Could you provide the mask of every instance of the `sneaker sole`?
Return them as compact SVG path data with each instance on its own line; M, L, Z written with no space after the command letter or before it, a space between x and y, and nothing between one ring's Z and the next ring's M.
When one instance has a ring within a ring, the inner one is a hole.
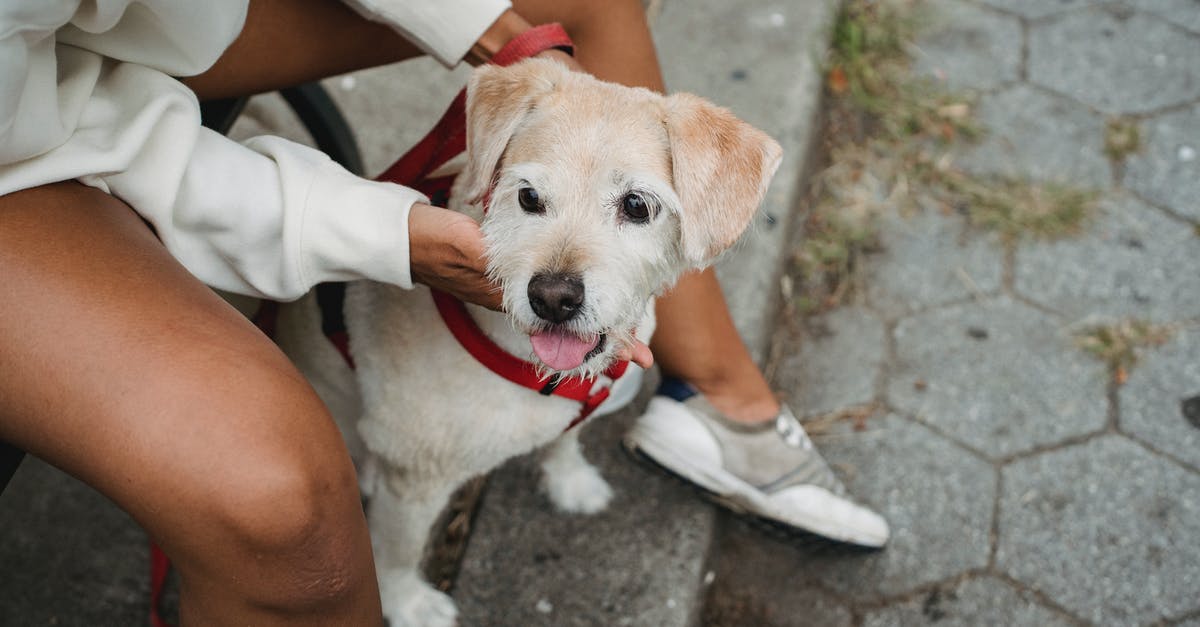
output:
M665 458L695 474L706 477L713 485L730 484L726 477L717 477L708 472L696 467L666 451L657 450L658 458L628 437L622 440L623 448L635 458L644 462L686 485L708 500L732 512L740 518L773 535L782 535L784 539L823 540L842 547L871 552L881 550L885 545L854 540L827 528L818 522L805 526L764 515L754 511L755 507L766 510L766 504L747 505L740 499L753 500L742 492L749 491L741 486L726 486L727 494L722 494L690 477L679 470L668 466L659 460Z

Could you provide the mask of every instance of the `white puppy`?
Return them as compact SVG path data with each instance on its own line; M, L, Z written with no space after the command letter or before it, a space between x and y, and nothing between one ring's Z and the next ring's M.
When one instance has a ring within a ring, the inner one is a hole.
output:
M724 110L686 93L665 97L649 91L602 82L551 61L529 60L508 68L480 67L468 83L468 161L454 188L450 207L479 219L485 237L489 274L503 287L504 314L469 305L468 312L487 336L510 354L535 364L547 374L597 375L610 365L616 350L635 336L647 342L654 326L652 300L686 271L706 266L737 239L751 219L780 160L779 144ZM552 502L563 511L592 513L605 508L612 494L608 485L580 453L577 430L563 431L580 412L580 403L512 384L477 362L446 328L426 288L406 289L360 281L347 287L345 314L357 370L351 373L321 336L312 296L283 313L278 339L333 409L361 468L384 610L393 627L454 624L456 611L451 599L422 581L418 567L430 526L461 482L553 441L543 458L544 486Z

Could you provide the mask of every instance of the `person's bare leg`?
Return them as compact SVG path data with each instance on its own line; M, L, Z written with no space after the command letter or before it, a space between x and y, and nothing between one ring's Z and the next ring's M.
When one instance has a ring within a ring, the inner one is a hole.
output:
M779 403L742 341L732 320L714 271L710 269L683 277L671 291L657 302L658 325L651 344L655 360L665 374L683 379L699 389L715 407L731 418L751 422L772 418L779 412ZM514 0L514 10L532 23L561 22L576 43L576 58L588 72L601 79L663 92L665 87L642 4L637 0L625 0L601 3L553 0Z
M68 182L0 196L0 273L5 283L5 302L0 317L0 436L90 484L131 514L170 555L182 576L181 616L189 624L289 625L380 624L381 615L368 535L350 459L336 427L311 388L269 340L174 261L127 205L97 190Z
M657 302L656 310L661 326L657 329L651 346L657 361L665 374L681 378L697 388L715 408L731 419L748 422L774 418L780 410L780 406L763 374L751 357L735 327L714 272L710 269L703 272L691 274L681 279L673 290Z

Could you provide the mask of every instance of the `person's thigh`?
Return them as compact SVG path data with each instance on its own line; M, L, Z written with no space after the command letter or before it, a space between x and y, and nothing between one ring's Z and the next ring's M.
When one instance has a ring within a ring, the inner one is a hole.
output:
M172 556L197 597L226 600L236 616L241 602L282 609L305 604L305 594L340 599L335 604L360 603L366 616L378 615L369 545L352 467L336 426L306 382L269 340L177 263L127 205L95 189L68 182L0 196L0 274L4 285L0 313L0 437L54 464L106 494L149 530ZM270 572L288 564L327 563L330 572ZM258 565L244 557L257 553L270 557ZM347 590L363 588L356 601L346 601Z

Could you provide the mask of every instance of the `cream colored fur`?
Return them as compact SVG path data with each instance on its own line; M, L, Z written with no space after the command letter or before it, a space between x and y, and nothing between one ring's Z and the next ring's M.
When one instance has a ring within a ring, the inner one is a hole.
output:
M503 289L505 314L470 306L468 310L486 334L512 354L535 362L528 334L546 326L529 305L526 286L536 272L571 272L583 278L586 297L578 315L562 326L580 335L607 333L606 347L568 375L602 373L619 345L634 335L647 342L654 327L652 300L686 271L709 264L746 228L780 159L778 144L725 111L689 95L667 96L601 82L550 61L533 60L505 69L486 67L475 70L468 88L468 162L455 187L453 208L480 220L487 247L489 273ZM352 374L320 333L314 297L286 308L278 339L333 410L360 468L385 612L393 627L454 624L456 612L451 599L422 581L418 568L431 525L457 485L511 458L549 444L543 458L543 488L558 509L586 514L604 509L613 491L578 449L578 429L562 433L581 408L576 402L535 392L500 379L465 352L443 324L425 287L408 290L362 281L348 286L345 312L357 369ZM642 225L622 215L622 196L635 191L653 205L652 218ZM524 212L516 200L519 187L534 187L547 206L543 214ZM491 187L491 203L486 217L479 203Z

